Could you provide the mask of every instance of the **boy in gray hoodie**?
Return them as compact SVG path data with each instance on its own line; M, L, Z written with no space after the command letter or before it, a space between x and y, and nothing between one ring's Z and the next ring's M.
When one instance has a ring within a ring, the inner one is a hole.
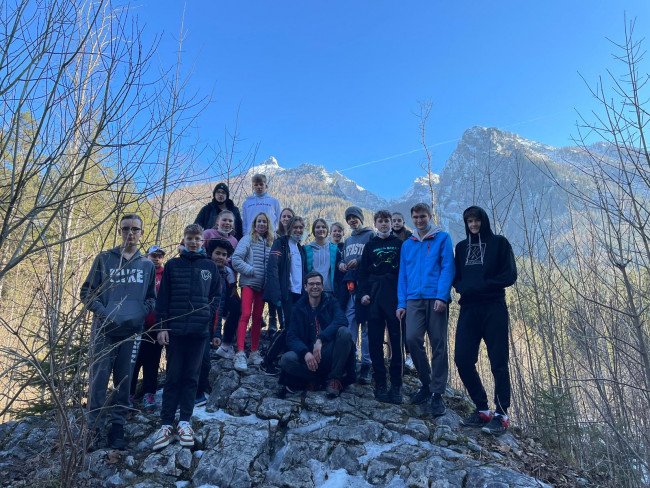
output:
M128 406L132 371L138 354L138 343L135 339L143 330L145 318L154 308L156 296L154 264L139 253L138 242L142 234L142 219L134 214L123 215L120 223L121 245L99 254L95 259L87 278L82 285L80 293L81 300L94 315L91 327L88 408L88 424L94 435L91 447L98 447L101 438L107 403L107 390L110 374L117 392L110 398L111 415L111 426L108 436L109 448L124 449L128 444L124 438L124 425Z

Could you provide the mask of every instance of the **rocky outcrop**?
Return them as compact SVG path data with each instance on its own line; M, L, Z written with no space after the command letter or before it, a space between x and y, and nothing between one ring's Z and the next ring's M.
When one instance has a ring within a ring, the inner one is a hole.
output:
M120 453L104 449L90 453L79 479L80 486L118 486L143 488L166 487L293 487L464 487L517 488L550 486L516 470L519 442L511 432L496 440L474 430L460 429L458 422L460 417L451 407L443 417L432 419L425 406L394 405L377 402L370 386L351 385L339 398L329 400L321 390L280 396L276 377L266 376L253 367L243 376L234 371L231 360L215 359L212 363L211 378L213 389L207 405L196 409L192 421L197 443L194 449L183 448L176 442L158 452L152 452L153 437L158 427L158 412L148 413L135 412L125 429L130 440L129 449ZM48 417L33 417L0 426L0 474L4 474L3 486L37 486L36 481L56 478L56 464L45 461L55 459L57 431ZM459 393L449 390L446 395L448 405L466 408L466 400ZM418 386L414 376L406 376L405 398ZM39 455L39 466L29 462Z

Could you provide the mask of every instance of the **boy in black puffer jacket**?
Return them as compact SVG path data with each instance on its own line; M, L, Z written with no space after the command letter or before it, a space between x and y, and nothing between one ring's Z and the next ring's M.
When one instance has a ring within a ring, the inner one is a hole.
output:
M181 405L178 432L181 446L194 446L193 432L189 423L193 411L201 364L206 343L209 339L211 326L220 304L219 286L221 282L219 272L215 263L208 259L202 244L203 228L195 223L185 228L183 246L180 256L169 261L165 266L162 283L157 298L155 311L157 324L160 329L157 339L160 344L167 346L166 356L167 360L166 381L164 388L161 415L161 427L155 439L153 449L157 450L166 447L174 437L173 423L177 405Z

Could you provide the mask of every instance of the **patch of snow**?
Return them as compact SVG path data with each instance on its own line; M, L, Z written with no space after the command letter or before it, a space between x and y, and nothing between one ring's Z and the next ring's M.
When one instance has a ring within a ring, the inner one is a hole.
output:
M244 417L230 415L220 409L215 412L207 412L204 407L195 407L194 412L192 417L195 419L204 421L215 420L225 422L232 422L248 424L268 424L268 420L264 420L259 418L253 414Z
M310 467L313 474L314 485L318 488L369 488L372 486L361 476L350 476L345 469L331 470L327 469L326 465L315 460L310 460Z

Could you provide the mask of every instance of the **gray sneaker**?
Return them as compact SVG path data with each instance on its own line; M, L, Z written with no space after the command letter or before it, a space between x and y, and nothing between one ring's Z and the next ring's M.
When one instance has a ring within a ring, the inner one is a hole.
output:
M240 351L235 355L234 360L234 368L236 371L243 372L247 370L248 368L246 355L244 351Z

